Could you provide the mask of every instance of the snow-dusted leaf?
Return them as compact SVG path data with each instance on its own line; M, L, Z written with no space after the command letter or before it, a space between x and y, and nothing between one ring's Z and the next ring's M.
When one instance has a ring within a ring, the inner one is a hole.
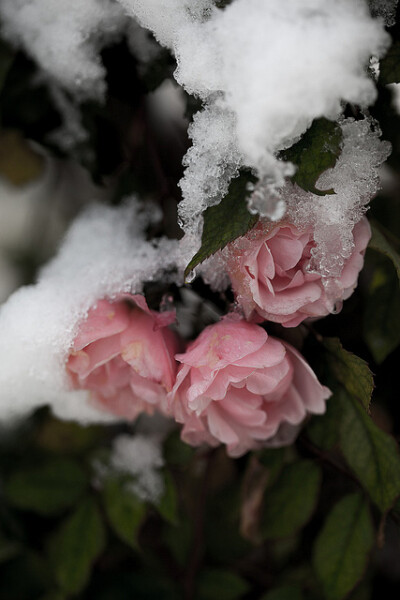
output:
M340 154L343 135L340 126L336 123L325 118L321 118L314 121L311 126L304 134L298 142L282 153L282 158L295 164L297 168L296 172L292 178L293 183L294 182L306 191L310 191L315 194L320 195L333 194L335 190L321 190L315 187L319 177L324 171L335 166L337 160Z
M204 212L204 223L201 248L191 260L185 271L185 276L207 258L219 250L223 248L230 242L243 235L257 223L258 216L249 213L246 202L246 197L250 192L245 188L249 182L254 181L253 177L246 173L237 178L232 181L227 195L222 200L218 205L210 207Z
M361 494L356 493L345 497L337 503L329 515L314 545L313 558L314 567L323 589L325 600L340 600L346 596L361 578L366 568L369 554L374 541L374 533L367 503Z
M90 498L86 498L68 519L66 519L52 539L49 548L49 555L54 568L54 572L57 582L63 590L71 594L75 594L82 590L88 582L93 564L104 548L106 539L104 526L100 513L94 500Z

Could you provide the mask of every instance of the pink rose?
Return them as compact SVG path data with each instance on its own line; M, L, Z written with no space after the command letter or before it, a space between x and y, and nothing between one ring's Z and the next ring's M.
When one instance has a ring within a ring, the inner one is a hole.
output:
M193 446L205 442L211 445L226 444L229 456L240 456L248 450L268 445L275 446L285 445L292 442L299 425L309 413L322 414L325 410L325 401L330 395L330 391L319 383L313 371L297 351L288 344L271 337L260 326L229 316L218 323L207 327L184 353L175 356L182 364L178 372L176 383L170 396L170 406L176 420L184 424L182 439Z
M266 233L260 224L242 239L244 251L238 251L236 243L229 246L230 251L227 260L227 269L238 301L242 308L247 319L254 317L277 322L287 327L295 327L308 317L320 317L332 312L334 305L348 298L354 290L357 284L358 275L363 265L363 257L371 235L370 227L367 219L363 217L355 226L353 230L354 247L350 257L346 260L340 277L335 282L335 298L328 298L321 275L307 270L311 255L311 251L314 246L313 233L311 229L303 231L288 223L278 225Z
M178 337L166 326L175 320L174 311L158 313L149 309L143 296L125 294L114 301L100 300L95 307L90 309L86 320L81 324L66 366L75 388L91 390L94 401L113 414L129 419L134 419L142 411L153 413L155 408L165 411L165 403L167 394L174 385L177 366L174 355L178 348Z

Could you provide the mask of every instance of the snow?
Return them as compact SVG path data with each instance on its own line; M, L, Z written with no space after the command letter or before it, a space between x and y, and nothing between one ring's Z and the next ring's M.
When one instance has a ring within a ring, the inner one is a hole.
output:
M223 10L216 9L210 1L203 0L194 5L187 0L162 1L158 0L121 0L121 4L144 26L151 29L160 43L172 49L177 59L176 79L188 92L201 98L206 105L195 119L190 131L193 143L186 158L187 169L181 185L184 198L179 214L186 230L194 234L201 228L201 212L205 206L217 203L226 191L228 182L237 172L238 166L249 166L272 188L282 185L291 168L275 158L278 151L292 144L309 126L314 118L324 116L333 120L341 114L343 100L365 106L374 102L376 91L366 69L371 54L380 57L390 42L381 21L371 19L367 6L357 0L305 0L301 2L294 0L235 0Z
M133 198L120 209L97 206L90 208L71 226L58 255L41 271L37 284L20 288L0 309L0 421L20 416L38 406L49 404L58 416L83 422L110 420L109 416L92 406L87 392L71 391L65 370L65 361L80 322L99 298L113 297L123 292L140 293L144 282L161 277L164 272L174 268L177 258L177 241L161 239L156 243L146 242L143 231L149 222L160 215L150 206L145 212L139 202Z
M0 4L0 15L3 23L2 34L12 43L25 49L38 63L51 81L57 82L81 99L94 98L101 99L105 92L104 69L99 56L99 49L119 36L125 22L125 16L118 4L110 0L29 0L2 0Z
M163 493L164 487L163 480L159 469L164 465L160 438L155 435L143 435L137 434L133 436L127 435L120 435L114 440L110 462L110 466L113 471L118 473L132 475L135 479L130 483L128 488L131 492L142 500L157 503Z

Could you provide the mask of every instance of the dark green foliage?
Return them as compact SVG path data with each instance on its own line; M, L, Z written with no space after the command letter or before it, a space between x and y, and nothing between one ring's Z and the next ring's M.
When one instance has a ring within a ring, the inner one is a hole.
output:
M204 224L202 238L202 245L200 249L187 266L184 275L188 275L195 267L217 251L223 248L230 242L243 235L256 224L258 217L249 213L246 202L246 197L249 193L247 187L247 183L255 181L251 175L244 173L238 178L232 181L227 194L220 203L207 209L204 214Z
M400 43L397 39L391 46L388 51L384 57L380 62L380 66L379 83L383 85L400 82Z
M79 592L85 587L89 579L93 563L103 550L106 542L104 525L98 507L93 499L87 497L62 524L51 540L49 547L49 557L54 569L56 581L64 591L71 594Z
M375 261L374 268L365 303L364 322L364 338L373 356L376 363L381 364L387 357L400 343L400 289L399 280L395 270L386 258L380 258Z
M296 461L284 468L276 482L265 494L261 520L261 529L263 537L267 539L285 537L292 535L305 525L310 518L316 506L321 479L321 474L316 464L311 461Z
M234 573L229 571L219 570L206 570L201 573L198 580L196 598L198 600L213 600L217 598L220 600L238 600L249 590L249 586L246 581Z
M270 591L261 597L260 600L303 600L302 590L298 586L290 585L286 585L281 587L274 589Z
M361 578L366 570L368 556L374 541L373 527L367 504L361 494L353 494L345 497L334 506L315 542L313 559L315 570L321 583L325 600L342 600Z
M11 504L21 509L31 510L44 515L58 514L77 503L88 484L87 476L78 464L68 459L59 458L46 461L32 467L26 467L14 472L6 483L5 489L6 495Z
M111 527L116 535L124 542L136 549L138 548L138 543L137 539L140 527L144 520L146 513L146 507L143 501L137 498L129 489L129 481L114 477L106 481L103 492L103 501L106 514Z
M326 170L335 166L337 160L340 154L342 139L342 132L340 126L336 123L321 117L321 119L315 120L299 141L290 148L282 153L282 158L286 161L292 162L297 168L296 172L292 178L293 183L294 182L306 191L319 195L334 194L334 190L321 190L316 187L316 183L320 175Z

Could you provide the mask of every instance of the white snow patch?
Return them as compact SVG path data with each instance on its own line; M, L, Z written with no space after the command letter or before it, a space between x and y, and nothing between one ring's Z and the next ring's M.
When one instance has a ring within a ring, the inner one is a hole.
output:
M153 243L145 241L144 229L151 219L160 217L154 207L144 211L140 203L133 199L120 209L96 206L86 211L72 226L58 255L42 270L37 284L19 289L3 306L0 311L0 421L23 415L40 405L49 404L58 416L83 422L107 420L113 419L90 404L88 392L71 391L65 369L65 361L80 322L99 298L113 297L123 292L140 293L144 282L160 277L176 265L178 241L163 239Z
M122 474L132 475L135 479L129 483L129 490L141 499L145 501L151 501L156 503L160 498L164 490L163 480L159 470L164 466L164 460L162 454L161 442L159 437L155 436L137 434L136 436L124 435L120 435L114 440L110 462L110 466L113 470Z

